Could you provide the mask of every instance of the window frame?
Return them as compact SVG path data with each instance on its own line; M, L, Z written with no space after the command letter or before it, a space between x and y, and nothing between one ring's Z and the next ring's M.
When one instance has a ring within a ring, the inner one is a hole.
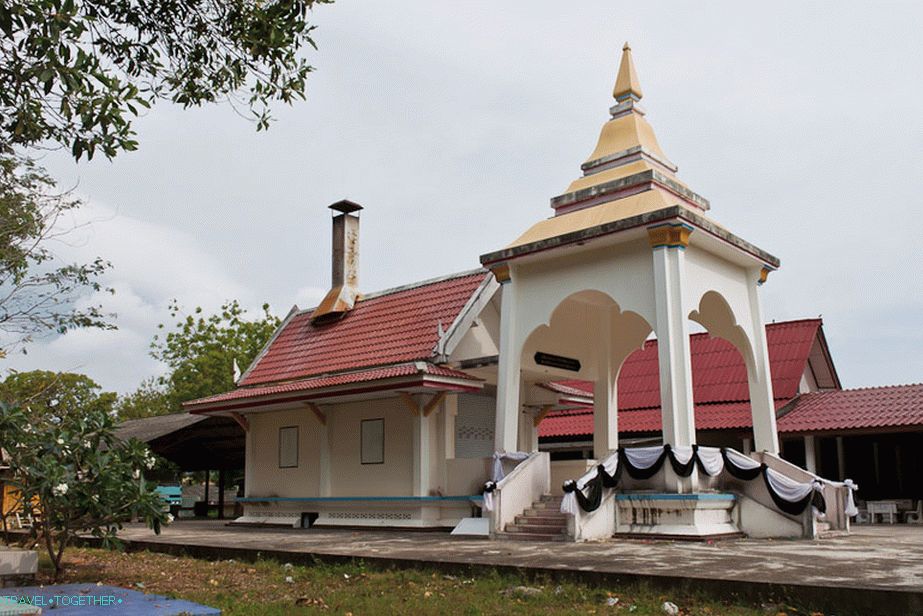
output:
M299 433L300 431L298 426L284 426L279 428L278 437L278 466L280 469L293 468L298 468L299 464ZM283 464L283 431L294 431L294 464Z
M380 465L385 463L385 422L383 417L381 418L374 418L364 419L360 421L360 465ZM367 456L366 447L366 439L365 434L366 424L372 424L377 423L381 425L380 440L380 457L376 460L368 459L372 456Z

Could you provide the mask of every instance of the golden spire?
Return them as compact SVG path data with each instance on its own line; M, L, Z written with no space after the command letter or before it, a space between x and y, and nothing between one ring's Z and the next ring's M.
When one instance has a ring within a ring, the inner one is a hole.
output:
M637 100L641 99L643 95L632 58L630 45L627 41L623 47L620 65L616 81L613 92L613 97L619 102L631 97Z

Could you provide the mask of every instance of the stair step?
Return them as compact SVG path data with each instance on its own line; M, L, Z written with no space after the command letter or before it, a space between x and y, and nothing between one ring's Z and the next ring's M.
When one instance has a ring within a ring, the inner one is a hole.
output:
M559 518L563 520L567 518L567 514L561 512L556 509L527 509L521 513L528 516L534 516L538 518Z
M530 507L534 510L553 511L559 511L561 506L561 502L536 502Z
M563 500L563 496L558 496L546 494L541 497L541 502L555 502L559 503Z
M541 525L563 527L567 525L567 519L563 516L542 516L528 515L526 512L524 515L516 516L515 521L517 525L522 524Z
M555 534L557 535L546 534L528 533L523 532L519 533L501 533L500 538L516 541L561 542L565 541L566 537L564 534Z
M566 532L566 528L553 526L526 524L509 524L506 528L506 532L519 534L524 533L530 534L553 535L562 534Z

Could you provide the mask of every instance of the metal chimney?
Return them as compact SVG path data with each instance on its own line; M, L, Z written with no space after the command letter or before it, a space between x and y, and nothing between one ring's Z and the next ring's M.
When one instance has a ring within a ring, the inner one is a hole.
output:
M359 220L359 212L363 209L361 205L348 200L341 200L329 206L334 213L332 221L332 263L331 288L311 316L312 323L316 323L339 318L352 309L358 296Z

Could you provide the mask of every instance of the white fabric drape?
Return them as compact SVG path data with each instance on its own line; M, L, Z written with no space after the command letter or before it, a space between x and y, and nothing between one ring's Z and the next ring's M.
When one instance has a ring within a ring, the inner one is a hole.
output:
M563 513L574 515L578 512L578 504L575 492L566 492L562 500L560 511ZM603 460L602 464L608 474L612 475L617 471L619 458L618 451L611 454ZM583 489L590 480L596 477L597 472L597 468L595 467L589 470L575 482L577 489Z
M482 506L483 504L483 509L489 512L493 510L493 492L485 492L483 495Z
M858 486L850 479L845 479L842 484L848 488L849 488L845 512L846 516L851 517L858 515L859 511L855 504L853 492L857 490Z
M510 461L518 463L528 458L530 454L525 452L495 452L493 456L492 481L499 483L506 475L503 465L503 461Z
M612 475L618 470L619 456L617 450L616 452L612 454L603 460L602 464L607 474Z
M682 465L686 464L691 460L693 453L693 448L690 446L675 446L671 448L677 462Z
M765 476L770 490L777 497L787 502L796 503L804 499L814 490L820 489L821 484L817 481L803 483L792 479L773 469L765 468ZM627 461L634 468L645 470L654 466L664 451L664 446L629 448L621 450ZM695 451L703 468L708 475L714 477L724 472L724 459L721 449L713 447L698 447ZM743 470L753 470L763 466L760 462L733 449L725 448L723 452L729 463ZM580 509L575 491L566 491L560 508L561 512L576 515ZM691 446L671 447L673 457L681 465L687 465L693 457L694 451ZM578 490L583 490L598 474L598 467L589 470L576 481L566 482ZM618 471L619 455L617 451L601 462L607 474L613 475ZM852 493L856 488L849 479L841 484L849 487L847 506L847 515L855 515L856 510ZM499 452L495 457L495 469L498 462ZM488 499L485 493L485 508Z
M578 512L578 506L576 494L573 492L566 492L563 497L560 509L562 513L568 514L576 516Z
M725 453L729 460L736 466L746 470L753 469L761 466L761 464L752 458L730 448L726 448Z
M713 447L707 447L699 446L697 451L699 459L704 469L708 475L713 477L718 475L724 470L724 462L719 448Z
M629 463L636 468L644 470L653 466L663 452L663 446L654 446L650 447L643 447L624 449L624 453Z
M803 483L795 481L784 475L772 469L766 469L766 476L769 484L773 491L784 500L790 502L797 502L804 498L814 490L814 482Z

